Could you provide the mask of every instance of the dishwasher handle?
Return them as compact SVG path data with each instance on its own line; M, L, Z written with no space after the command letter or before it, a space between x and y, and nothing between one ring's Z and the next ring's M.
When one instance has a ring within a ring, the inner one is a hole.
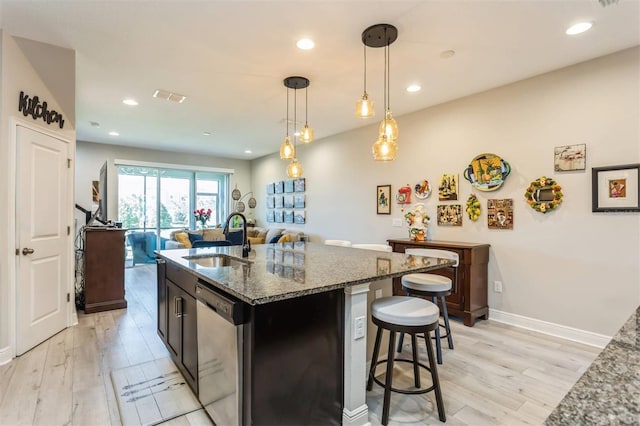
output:
M196 289L196 299L207 306L227 321L235 325L246 323L244 312L244 303L241 301L232 297L213 290L201 284L197 284Z

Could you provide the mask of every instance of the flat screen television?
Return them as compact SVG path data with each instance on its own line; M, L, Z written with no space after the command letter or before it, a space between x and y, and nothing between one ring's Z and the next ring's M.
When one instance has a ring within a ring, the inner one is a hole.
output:
M99 209L96 218L105 225L108 221L108 217L107 202L108 198L107 195L108 161L105 161L100 170L99 181Z

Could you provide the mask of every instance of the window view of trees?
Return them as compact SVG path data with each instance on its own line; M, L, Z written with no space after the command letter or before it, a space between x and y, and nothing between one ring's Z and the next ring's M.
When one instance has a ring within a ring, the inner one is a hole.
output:
M222 223L227 214L220 202L225 196L224 192L228 185L228 175L215 173L130 166L119 166L118 171L118 220L122 222L123 227L129 229L155 232L157 236L168 238L170 232L175 229L196 228L192 211L197 208L212 209L210 224Z

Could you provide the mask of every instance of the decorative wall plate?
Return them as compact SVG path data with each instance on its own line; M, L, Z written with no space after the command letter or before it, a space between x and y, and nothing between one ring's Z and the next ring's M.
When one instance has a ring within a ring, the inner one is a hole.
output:
M432 190L430 183L425 179L424 179L417 183L414 187L415 196L419 199L424 199L428 198L431 194Z
M462 175L471 183L473 187L481 191L494 191L501 187L511 171L510 165L498 155L490 153L485 153L475 156Z
M561 186L554 180L547 177L543 176L532 182L525 192L524 196L528 204L535 210L542 213L546 213L558 207L562 202L563 195Z

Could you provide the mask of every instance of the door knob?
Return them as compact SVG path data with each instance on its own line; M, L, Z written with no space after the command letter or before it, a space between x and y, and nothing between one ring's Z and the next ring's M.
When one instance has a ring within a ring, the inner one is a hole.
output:
M34 252L34 250L29 248L23 248L22 253L24 255L33 254Z

